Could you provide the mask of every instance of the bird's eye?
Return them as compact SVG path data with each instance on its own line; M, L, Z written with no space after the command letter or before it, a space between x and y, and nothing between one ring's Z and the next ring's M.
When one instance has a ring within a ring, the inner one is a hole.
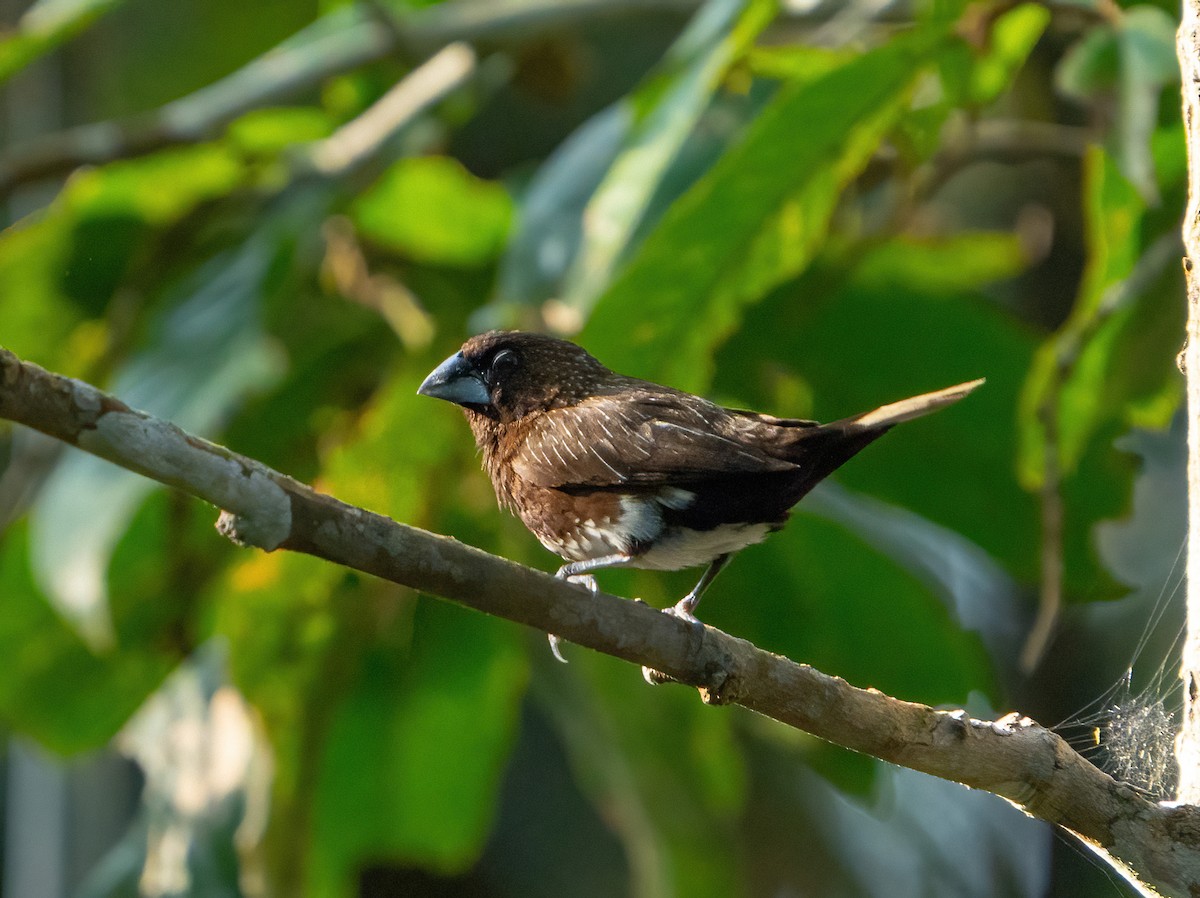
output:
M494 384L517 368L519 361L517 355L513 350L505 349L499 352L493 357L488 374L489 383Z

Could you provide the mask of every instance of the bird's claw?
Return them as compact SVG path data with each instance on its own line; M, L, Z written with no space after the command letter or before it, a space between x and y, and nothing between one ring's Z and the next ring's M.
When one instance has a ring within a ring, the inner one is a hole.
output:
M585 586L594 596L598 591L598 586L594 576L587 574L578 574L572 575L565 573L565 566L554 575L558 578L570 583ZM562 639L554 634L547 634L551 651L555 659L564 664L568 663L561 650Z
M569 663L561 651L561 638L554 634L547 634L551 651L556 660L564 664Z
M689 595L675 605L662 610L663 614L674 617L692 627L695 632L702 633L705 625L690 610L696 605ZM668 682L675 682L673 677L648 667L642 666L643 677L648 684L655 686Z
M672 682L673 678L649 667L643 666L642 671L643 678L650 686L657 686L668 682Z
M696 626L703 626L702 622L693 614L691 609L695 606L695 602L689 601L690 597L686 597L670 608L663 609L663 613L676 618L686 623Z

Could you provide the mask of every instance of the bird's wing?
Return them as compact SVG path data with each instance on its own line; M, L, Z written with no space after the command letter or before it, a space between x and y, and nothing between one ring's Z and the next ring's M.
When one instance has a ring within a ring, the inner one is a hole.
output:
M576 405L552 410L537 417L525 431L522 447L514 454L513 467L519 477L542 487L610 487L628 484L650 485L700 481L730 475L796 470L794 463L772 457L759 448L736 415L688 393L641 393L594 397Z

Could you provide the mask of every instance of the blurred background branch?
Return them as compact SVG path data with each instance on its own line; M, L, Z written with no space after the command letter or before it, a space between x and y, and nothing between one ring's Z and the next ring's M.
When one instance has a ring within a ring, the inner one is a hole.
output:
M455 42L482 44L570 24L576 25L595 17L620 17L624 4L610 0L555 0L535 3L451 5L401 17L370 3L351 3L340 7L229 75L146 115L93 123L42 136L10 148L0 155L0 197L21 183L63 175L78 167L138 156L173 145L194 143L214 138L232 121L251 110L302 97L329 79L392 55L416 62ZM658 9L686 13L698 8L700 0L637 0L638 11Z
M122 120L91 123L36 138L0 153L0 195L27 181L64 175L77 168L141 155L173 145L194 143L215 138L231 121L251 110L302 96L332 77L380 59L398 48L393 35L360 7L352 5L324 17L230 75L187 96L166 104L153 113Z

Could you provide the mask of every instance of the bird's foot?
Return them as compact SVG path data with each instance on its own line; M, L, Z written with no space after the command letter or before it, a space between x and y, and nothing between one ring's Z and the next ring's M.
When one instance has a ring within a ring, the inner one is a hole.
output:
M597 582L594 576L590 574L580 574L564 577L568 582L584 586L594 595L598 593L598 587Z
M703 626L703 625L693 613L696 603L695 599L690 595L685 597L673 606L667 609L663 609L663 613L674 617L689 624Z
M689 625L697 635L702 635L704 630L704 624L691 613L697 602L690 594L673 606L662 610L663 614L674 617ZM660 685L667 682L675 682L674 678L648 667L643 666L642 671L643 677L649 685Z
M594 576L587 574L570 574L568 570L570 566L568 565L559 569L555 576L568 582L582 585L594 595L598 592L598 586ZM554 634L547 634L551 651L555 659L564 664L569 663L561 651L562 639Z

